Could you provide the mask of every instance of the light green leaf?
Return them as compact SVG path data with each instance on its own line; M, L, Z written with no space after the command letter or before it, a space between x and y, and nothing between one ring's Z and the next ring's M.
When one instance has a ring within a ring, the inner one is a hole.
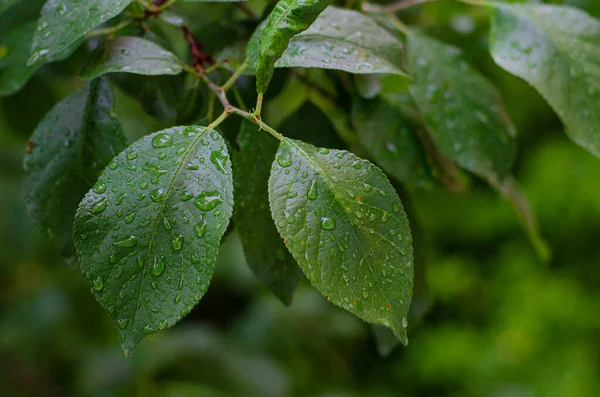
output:
M307 30L293 37L280 59L275 62L275 67L295 67L332 69L361 74L381 73L386 74L395 74L408 77L399 67L402 61L402 43L368 16L355 11L333 7L328 7ZM264 23L256 31L248 44L247 53L251 65L255 62L258 56L258 38L264 28Z
M91 79L106 73L117 72L124 72L145 75L173 75L181 73L182 69L182 62L176 55L164 49L151 41L136 37L119 37L113 40L108 40L102 43L90 56L86 64L82 69L79 76L84 79Z
M582 11L568 6L532 5L524 5L493 3L492 8L492 22L490 38L490 48L492 56L497 64L509 72L527 81L544 97L561 118L571 139L595 155L600 157L600 22Z
M290 39L295 35L306 30L317 18L326 7L332 3L332 0L279 0L269 17L259 37L258 56L256 63L257 89L258 94L262 94L266 91L273 74L275 62L280 58L288 46Z
M269 197L273 219L281 236L287 240L287 247L313 285L330 301L368 322L390 327L401 341L406 344L407 315L411 300L413 273L412 242L409 225L398 196L380 169L346 151L317 148L303 142L284 138L281 143L273 163L269 184Z
M217 132L202 126L170 128L144 137L114 158L95 185L82 200L76 215L74 235L75 244L83 273L93 284L93 292L100 304L116 322L121 336L121 344L126 355L130 355L135 346L144 336L173 325L188 313L206 292L212 275L220 241L226 229L232 212L233 200L232 173L225 142Z
M256 276L286 305L290 304L301 273L296 263L287 250L271 218L268 197L268 182L270 170L270 165L274 158L277 150L277 141L270 136L258 130L256 126L244 120L238 139L241 150L233 157L236 171L234 177L235 182L236 210L234 216L235 224L238 230L248 264Z
M29 212L32 217L44 231L53 236L70 238L77 205L85 193L94 183L102 170L116 154L127 146L119 122L112 113L114 102L112 91L104 80L99 79L89 82L82 90L72 94L57 104L41 121L31 137L29 148L24 160L27 176L25 183L26 200Z
M470 67L460 50L414 32L408 36L408 57L414 80L409 90L422 114L431 136L440 152L453 159L461 166L487 179L494 177L502 179L512 165L514 154L514 141L515 131L504 110L500 94L490 82Z
M26 66L29 57L30 45L35 31L36 25L36 21L30 21L11 30L4 36L0 37L0 96L7 96L19 91L43 64L42 62L32 66ZM75 50L74 46L69 46L52 56L47 58L45 62L58 61L66 58Z
M424 150L419 140L417 128L409 119L381 99L369 101L358 101L354 104L352 115L355 129L361 142L369 154L383 169L387 174L393 176L401 182L414 186L427 187L432 187L434 183L430 167L427 161Z
M133 0L88 0L84 1L78 0L49 0L43 7L34 38L28 65L33 65L47 60L79 40L88 32L100 24L121 13Z

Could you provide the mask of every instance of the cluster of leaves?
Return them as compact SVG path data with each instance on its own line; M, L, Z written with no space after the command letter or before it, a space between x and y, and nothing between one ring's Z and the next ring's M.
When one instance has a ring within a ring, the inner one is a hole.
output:
M407 216L392 183L383 171L408 188L464 190L465 178L456 165L487 181L514 204L542 260L549 256L527 203L511 175L516 132L506 113L498 90L467 61L460 50L406 26L392 12L420 2L408 1L382 6L363 3L360 10L335 7L330 0L279 0L268 13L269 3L222 5L254 23L258 13L267 15L253 30L219 46L201 42L202 32L188 29L185 23L209 4L185 5L185 1L107 0L50 0L44 5L15 0L0 4L0 96L19 91L42 65L68 58L82 47L86 59L79 69L84 86L55 105L34 130L25 158L27 203L31 215L47 234L59 240L68 255L74 255L96 298L117 324L126 356L144 336L174 325L196 305L209 286L221 240L233 215L251 269L284 303L290 302L301 272L328 300L368 322L388 327L405 344L414 273L412 238ZM600 51L600 23L582 11L566 6L463 0L476 6L485 6L491 15L490 52L496 64L533 85L560 116L571 139L594 154L600 155L598 104ZM299 137L284 136L274 129L308 98L327 115L347 149L372 160L384 170L348 151L312 146L306 130ZM113 86L136 98L145 111L172 127L148 135L128 146L119 121L113 113ZM277 68L290 69L277 96L262 102ZM256 107L246 111L244 82L256 76ZM239 133L228 134L224 122L232 115L242 116ZM217 100L224 112L213 120ZM340 89L348 93L349 101L337 95ZM227 98L233 92L237 107Z

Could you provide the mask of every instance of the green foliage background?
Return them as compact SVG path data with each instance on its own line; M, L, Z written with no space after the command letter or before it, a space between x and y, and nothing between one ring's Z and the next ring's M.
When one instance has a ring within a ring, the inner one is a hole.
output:
M424 276L429 290L428 298L415 299L413 305L427 309L420 323L409 328L410 346L396 348L388 358L380 358L370 326L330 304L303 280L288 309L254 279L245 262L236 231L227 235L220 252L215 275L207 293L196 308L173 329L148 337L131 359L123 359L114 325L89 292L89 283L65 264L60 252L35 230L26 212L21 186L23 182L22 159L28 138L42 116L57 102L82 84L75 76L86 57L80 48L73 60L44 66L19 94L0 100L0 395L5 396L242 396L592 396L600 394L600 318L597 313L600 302L597 242L600 238L600 161L565 137L560 121L537 93L524 82L495 67L486 49L487 17L484 10L448 1L423 6L401 13L402 18L462 48L471 62L497 85L519 133L514 172L540 220L542 232L554 254L549 265L540 265L509 204L496 195L488 186L473 179L466 194L422 190L401 197L412 210L416 244L428 267L416 268L417 278ZM318 145L323 136L336 137L332 124L315 106L307 103L280 125L280 132ZM209 5L196 30L209 49L237 32L228 4ZM116 90L116 111L131 142L166 125L149 118L137 103ZM600 7L594 0L572 0L563 2L579 6L600 18ZM273 93L281 89L283 72L278 70L272 85ZM253 81L244 77L248 90L253 91Z

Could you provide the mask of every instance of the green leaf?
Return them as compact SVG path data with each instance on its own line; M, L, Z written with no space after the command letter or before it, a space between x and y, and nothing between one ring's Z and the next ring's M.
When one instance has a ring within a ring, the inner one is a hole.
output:
M410 120L383 100L378 99L370 101L357 101L352 109L353 123L358 134L359 139L369 154L383 169L387 174L391 175L400 181L409 185L425 187L433 187L434 181L431 172L431 168L427 162L424 150L419 140L417 128Z
M234 160L236 171L234 177L235 182L236 210L234 216L235 224L238 229L247 262L254 273L269 289L287 305L291 303L292 297L301 274L300 269L285 247L271 218L268 197L268 182L271 163L275 157L277 146L276 140L261 131L248 121L244 121L238 139L241 150L235 155Z
M21 1L22 0L0 0L0 15L2 14L10 8L17 3Z
M509 72L527 81L544 97L561 118L571 139L595 155L600 156L600 43L600 22L582 11L567 6L494 4L492 11L492 22L490 38L490 48L492 56L497 64Z
M90 56L86 64L82 69L79 76L84 79L91 79L106 73L117 72L124 72L145 75L173 75L181 73L182 69L182 63L176 55L164 49L153 42L136 37L120 37L113 40L108 40L102 43Z
M408 221L396 192L380 169L346 151L317 148L303 142L284 138L277 152L269 181L269 197L273 219L281 236L287 240L287 247L313 285L330 301L369 322L390 327L401 341L406 344L407 315L411 299L413 274L412 241Z
M121 336L121 344L126 355L130 355L134 347L144 336L173 325L190 311L207 290L212 275L220 241L226 229L232 212L233 200L232 173L225 142L217 132L202 126L170 128L142 138L116 157L105 170L93 189L88 192L82 201L76 215L74 235L75 243L82 270L88 280L93 282L93 292L100 304L116 322Z
M27 177L25 183L26 200L29 212L34 220L49 234L59 237L70 237L77 206L83 196L96 180L101 171L115 155L127 146L119 122L112 113L114 103L113 94L105 80L98 79L90 82L81 90L72 94L57 104L41 121L31 137L29 148L24 160Z
M275 67L294 67L332 69L346 71L351 73L366 74L376 73L393 74L409 77L398 67L402 61L402 43L368 16L355 11L333 7L328 7L307 30L293 37L281 57L275 63ZM247 53L251 65L255 62L258 56L258 38L264 28L264 23L257 30L248 44Z
M440 152L455 160L461 166L486 178L496 177L502 179L512 165L514 153L514 142L515 130L505 113L499 92L490 82L470 67L460 50L414 32L408 36L408 57L414 80L410 88L410 92L421 112L432 137Z
M33 41L30 60L27 65L33 65L45 61L80 39L88 32L100 24L121 13L133 0L88 0L84 1L78 0L50 0L43 7Z
M257 92L262 95L267 89L273 74L275 62L280 58L288 46L290 39L295 35L306 30L317 18L326 7L332 3L332 0L279 0L269 17L259 37L259 45L258 58L256 64L257 86Z
M11 30L4 36L0 37L0 96L7 96L19 91L43 64L41 63L31 66L26 66L29 57L30 45L35 31L36 25L36 21L30 21ZM72 45L46 59L46 62L57 61L67 58L75 49Z

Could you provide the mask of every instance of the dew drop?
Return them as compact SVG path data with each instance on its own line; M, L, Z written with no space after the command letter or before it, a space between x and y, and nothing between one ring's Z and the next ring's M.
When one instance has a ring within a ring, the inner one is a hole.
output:
M194 226L194 233L195 233L197 237L202 238L205 234L207 230L207 224L203 219L202 223L199 223Z
M172 141L172 136L166 133L159 133L153 137L152 141L152 145L156 148L163 148L171 146L173 142Z
M162 188L158 188L153 190L150 192L150 197L153 202L157 203L163 201L165 196L164 190Z
M171 241L171 248L176 251L180 251L182 247L183 243L183 236L181 235L176 235L175 237L174 235Z
M194 204L195 206L204 211L208 211L214 209L215 207L223 202L218 192L216 191L208 191L210 192L205 192L201 194L195 199Z
M160 276L164 271L165 267L164 260L164 256L159 256L161 257L155 257L154 262L151 269L152 274L156 276Z
M137 237L133 235L130 236L115 242L113 242L113 246L118 247L134 247L137 245L138 241Z
M104 287L104 282L103 278L99 276L93 281L93 289L97 291L101 291Z
M124 219L127 224L129 224L134 221L135 218L137 214L137 212L133 212L126 216Z
M103 181L99 180L94 186L93 189L95 193L100 194L104 193L107 189L107 187L105 183Z
M325 217L321 218L321 225L324 230L331 230L335 228L336 227L336 223L335 219L331 218L330 218Z
M281 155L280 154L277 158L277 162L280 166L285 168L290 166L292 165L292 161L287 157L285 157Z
M392 208L393 212L397 212L396 213L400 211L400 207L398 203L394 202L392 202Z
M228 157L224 155L221 151L212 151L210 157L210 161L214 164L218 171L226 175L229 173L227 169L227 163Z
M129 319L125 318L121 319L119 319L117 320L117 324L120 329L125 329L127 326L129 322Z
M317 185L316 180L312 180L310 183L309 188L307 194L307 198L310 200L315 200L317 197Z
M107 198L103 198L91 206L91 210L92 214L98 214L102 212L106 209L107 205Z

